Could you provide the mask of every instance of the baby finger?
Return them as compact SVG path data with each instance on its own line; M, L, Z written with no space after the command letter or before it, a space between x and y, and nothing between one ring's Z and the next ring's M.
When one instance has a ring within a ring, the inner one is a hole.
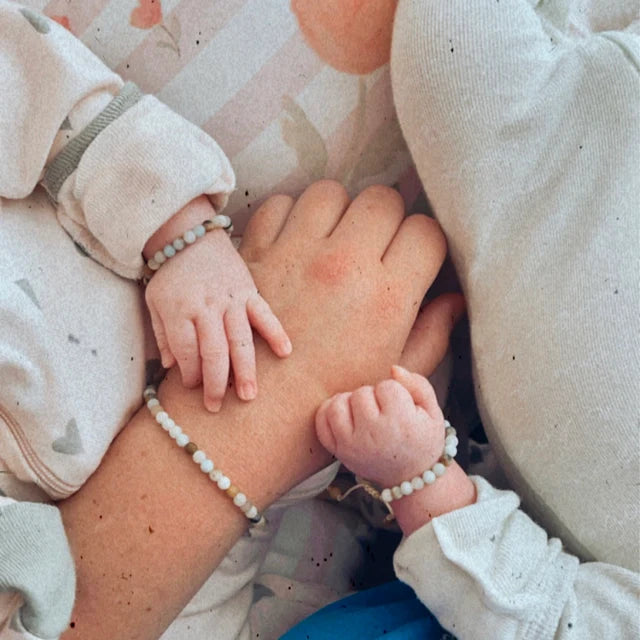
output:
M204 404L208 411L215 412L219 411L226 389L229 373L229 356L228 345L222 318L216 314L211 314L200 317L197 324L200 347L200 353L202 364L202 371L204 391Z
M224 318L224 325L228 343L230 360L233 368L236 391L239 398L243 400L253 400L256 396L257 390L256 375L255 350L252 330L244 308L240 307L234 307L226 311Z
M200 360L198 350L198 339L195 326L191 320L184 320L174 328L168 328L167 335L170 348L175 357L181 373L183 385L189 388L195 387L199 384L201 379L200 370Z
M251 324L266 341L275 354L281 357L286 357L292 352L292 346L290 340L280 322L271 309L268 303L257 293L250 297L247 302L247 314Z

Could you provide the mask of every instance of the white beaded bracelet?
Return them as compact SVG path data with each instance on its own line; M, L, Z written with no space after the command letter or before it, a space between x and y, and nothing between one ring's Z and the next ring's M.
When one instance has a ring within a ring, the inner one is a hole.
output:
M207 456L174 421L160 404L156 394L156 388L151 385L144 390L143 397L147 407L156 421L168 434L192 459L217 487L224 492L232 499L234 505L242 511L252 526L262 526L266 524L266 519L248 499L246 495L238 489L220 469L216 468L213 462Z
M344 493L334 486L328 487L329 495L339 502L345 499L349 494L358 489L363 489L374 498L382 502L389 512L386 521L393 520L395 516L390 502L412 494L414 492L434 483L437 479L445 473L447 467L451 465L457 453L457 446L459 442L455 430L446 419L444 423L445 433L445 442L442 454L438 460L431 468L426 470L420 475L390 488L386 488L380 491L366 479L356 476L357 483Z
M458 439L456 435L456 431L447 420L444 421L445 433L445 443L442 455L439 459L431 468L426 470L420 475L416 476L410 480L406 480L395 486L383 489L380 493L380 498L384 503L388 505L393 501L412 494L415 491L423 489L425 486L433 484L437 479L445 473L447 467L450 466L457 452Z
M164 263L186 247L195 243L198 239L203 237L207 232L221 229L225 231L230 235L233 231L233 226L230 218L225 215L219 214L210 219L205 220L191 229L188 230L168 244L163 249L156 252L153 257L146 262L143 278L143 283L146 285L154 274Z

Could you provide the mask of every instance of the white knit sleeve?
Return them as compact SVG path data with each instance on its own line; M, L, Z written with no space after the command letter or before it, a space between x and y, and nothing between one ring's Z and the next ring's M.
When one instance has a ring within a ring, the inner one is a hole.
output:
M549 539L544 530L519 509L519 498L513 492L496 490L480 477L473 477L477 490L477 500L475 504L434 519L402 541L393 559L397 577L412 587L420 599L445 627L461 640L484 640L488 638L540 640L598 640L610 638L634 640L640 636L638 613L639 577L633 572L611 565L595 562L580 564L577 558L563 551L559 539Z
M54 194L59 221L72 237L98 261L125 277L139 277L143 266L141 253L145 243L158 228L193 198L206 193L218 210L223 207L236 182L229 161L212 138L151 96L144 96L124 111L97 134L79 156L71 172ZM124 82L66 29L44 16L13 2L0 0L0 156L0 198L22 198L30 194L56 160L58 152L84 132L122 90Z

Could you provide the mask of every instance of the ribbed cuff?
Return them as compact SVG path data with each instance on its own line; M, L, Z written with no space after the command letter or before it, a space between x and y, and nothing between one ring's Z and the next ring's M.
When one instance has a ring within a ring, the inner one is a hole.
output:
M119 94L111 100L105 109L100 113L74 138L65 146L46 168L42 182L45 189L54 202L58 203L58 194L62 185L77 167L85 151L101 131L142 98L143 94L133 82L127 82L122 88Z

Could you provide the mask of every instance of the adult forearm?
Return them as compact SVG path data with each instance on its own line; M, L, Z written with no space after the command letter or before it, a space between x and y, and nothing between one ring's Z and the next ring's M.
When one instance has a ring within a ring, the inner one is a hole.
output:
M67 635L72 638L156 638L170 624L234 544L247 526L246 518L167 435L143 407L116 440L96 473L78 494L60 505L76 564L78 588L72 628ZM265 391L253 402L246 405L228 393L222 414L214 416L202 409L200 392L181 389L178 375L170 375L159 395L174 419L251 500L261 509L328 461L328 454L316 443L311 421L318 394L307 387L294 406L282 402L265 379L262 384ZM275 359L268 374L287 376L285 364ZM273 356L258 354L262 360Z

